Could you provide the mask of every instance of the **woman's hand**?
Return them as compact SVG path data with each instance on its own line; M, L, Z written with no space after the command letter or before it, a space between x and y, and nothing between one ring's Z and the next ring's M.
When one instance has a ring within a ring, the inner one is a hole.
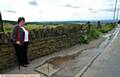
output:
M17 40L16 44L20 45L20 42L18 41Z

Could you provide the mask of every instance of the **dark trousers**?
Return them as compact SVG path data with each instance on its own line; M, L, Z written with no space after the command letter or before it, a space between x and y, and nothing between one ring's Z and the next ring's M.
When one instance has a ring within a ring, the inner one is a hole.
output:
M23 46L17 45L19 44L14 44L15 50L16 50L16 54L19 65L23 65L28 63L28 59L27 54L28 50L27 52L29 42L24 42Z

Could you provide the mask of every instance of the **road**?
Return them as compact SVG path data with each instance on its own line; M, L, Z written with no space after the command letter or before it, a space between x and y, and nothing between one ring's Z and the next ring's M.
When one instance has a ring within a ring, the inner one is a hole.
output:
M119 26L116 30L116 34L115 32L116 35L114 37L114 39L113 39L111 44L107 46L107 47L101 54L92 64L83 75L82 77L120 77L120 31L119 33L120 28Z

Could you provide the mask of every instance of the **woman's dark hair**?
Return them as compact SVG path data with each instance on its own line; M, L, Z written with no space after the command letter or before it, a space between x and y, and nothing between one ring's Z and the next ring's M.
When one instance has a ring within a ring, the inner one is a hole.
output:
M25 18L23 17L19 17L18 19L18 23L22 21L22 20L25 21Z

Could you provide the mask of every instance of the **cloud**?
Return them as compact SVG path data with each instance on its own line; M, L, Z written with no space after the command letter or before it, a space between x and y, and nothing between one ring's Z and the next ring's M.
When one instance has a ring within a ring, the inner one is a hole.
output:
M91 13L98 13L98 11L91 11Z
M88 10L93 11L95 10L92 8L88 8Z
M79 14L78 13L74 13L75 16L79 16Z
M10 10L3 10L4 12L15 13L16 13L16 11Z
M106 5L109 6L114 7L114 4L113 3L110 3Z
M91 13L97 13L98 11L96 9L92 8L88 8L88 9L90 12Z
M29 2L30 5L34 5L34 6L38 5L36 1L37 0L33 0Z
M114 12L114 8L109 8L107 9L100 10L103 11Z
M33 20L37 21L42 20L68 20L77 19L81 20L88 19L92 19L99 18L104 19L105 17L109 19L113 17L110 17L113 15L114 7L115 0L84 0L17 0L0 0L0 9L2 12L4 20L5 19L15 19L19 17L19 16L23 16L28 20L32 21ZM119 3L120 5L120 2Z
M43 11L38 11L38 13L43 13Z
M113 8L108 8L104 9L100 9L99 11L105 11L110 12L114 12L115 9ZM116 11L119 10L120 12L120 8L117 8Z
M81 7L70 5L71 4L69 4L63 5L66 7L75 8L79 8Z

